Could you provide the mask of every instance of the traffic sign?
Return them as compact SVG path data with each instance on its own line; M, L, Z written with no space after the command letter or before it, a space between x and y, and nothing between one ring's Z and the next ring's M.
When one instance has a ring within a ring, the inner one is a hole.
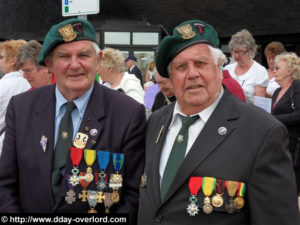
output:
M71 16L88 15L91 14L98 14L100 10L100 0L62 0L62 16L66 16L64 17Z

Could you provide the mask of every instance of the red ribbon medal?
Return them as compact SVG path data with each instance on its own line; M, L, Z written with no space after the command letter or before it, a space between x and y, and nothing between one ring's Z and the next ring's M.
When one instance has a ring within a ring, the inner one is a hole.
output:
M189 184L189 189L192 196L189 199L189 203L186 209L188 214L191 216L195 216L199 211L198 205L196 204L198 200L197 197L197 195L200 189L201 189L202 183L202 177L190 177Z

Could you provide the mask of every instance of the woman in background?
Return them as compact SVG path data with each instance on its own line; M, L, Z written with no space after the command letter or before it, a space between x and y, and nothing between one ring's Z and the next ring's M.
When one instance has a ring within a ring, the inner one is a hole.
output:
M299 195L300 191L300 155L297 156L300 152L295 151L296 147L297 139L300 138L300 60L295 53L283 53L275 57L275 81L279 84L280 88L275 91L272 98L272 109L271 113L280 121L287 127L289 134L289 150L292 156L296 177L298 192Z
M276 41L269 43L266 47L264 51L264 54L267 60L268 65L269 69L267 70L268 74L269 82L266 90L267 94L267 97L272 98L272 96L274 92L279 86L275 80L274 76L275 74L275 64L274 60L276 56L286 51L284 45L280 42L274 42Z
M245 94L248 103L253 103L254 96L266 97L266 88L268 84L268 77L266 69L261 65L254 60L256 52L256 46L255 41L252 35L249 31L244 29L237 33L232 36L229 44L229 48L234 59L235 63L230 64L225 67L225 70L228 70L232 78L238 81L242 88Z
M101 52L103 53L99 70L100 77L104 83L104 85L116 90L123 92L137 101L142 104L144 104L144 90L140 84L140 80L133 74L128 74L130 73L125 72L124 61L124 56L119 50L111 48L106 48Z

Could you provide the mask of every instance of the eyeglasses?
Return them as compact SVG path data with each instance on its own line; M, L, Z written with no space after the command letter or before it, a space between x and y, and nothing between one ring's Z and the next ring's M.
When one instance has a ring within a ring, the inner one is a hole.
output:
M236 54L240 56L246 55L248 53L249 49L245 50L247 51L231 51L231 52L232 55Z

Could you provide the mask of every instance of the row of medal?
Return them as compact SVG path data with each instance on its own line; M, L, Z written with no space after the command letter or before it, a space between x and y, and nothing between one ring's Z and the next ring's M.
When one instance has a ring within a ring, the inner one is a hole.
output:
M246 186L243 182L218 180L213 177L190 177L189 184L189 188L191 195L189 202L186 209L188 214L191 216L194 216L200 212L199 208L197 195L201 189L205 197L204 196L203 213L209 214L213 212L213 207L219 208L223 206L224 202L224 198L222 196L226 189L229 197L229 202L225 203L225 210L230 214L234 213L237 210L239 210L244 207L244 197Z
M119 190L122 186L123 179L122 177L121 170L124 163L124 154L118 153L112 153L104 151L98 151L90 149L84 149L80 148L70 147L70 156L73 167L70 174L66 174L65 178L68 184L69 189L65 196L65 200L68 204L72 204L78 200L83 202L87 202L90 208L89 213L97 213L95 208L98 203L103 203L105 206L105 213L109 213L109 208L114 204L119 202L120 200ZM105 172L108 166L109 166L110 158L112 158L113 165L115 173L110 174L110 178L106 172ZM83 157L85 161L87 168L85 172L78 169ZM92 166L96 160L101 170L93 173ZM77 195L77 199L74 189L79 183L82 188L82 192ZM93 181L97 190L88 190L89 186ZM112 192L107 191L112 189Z

